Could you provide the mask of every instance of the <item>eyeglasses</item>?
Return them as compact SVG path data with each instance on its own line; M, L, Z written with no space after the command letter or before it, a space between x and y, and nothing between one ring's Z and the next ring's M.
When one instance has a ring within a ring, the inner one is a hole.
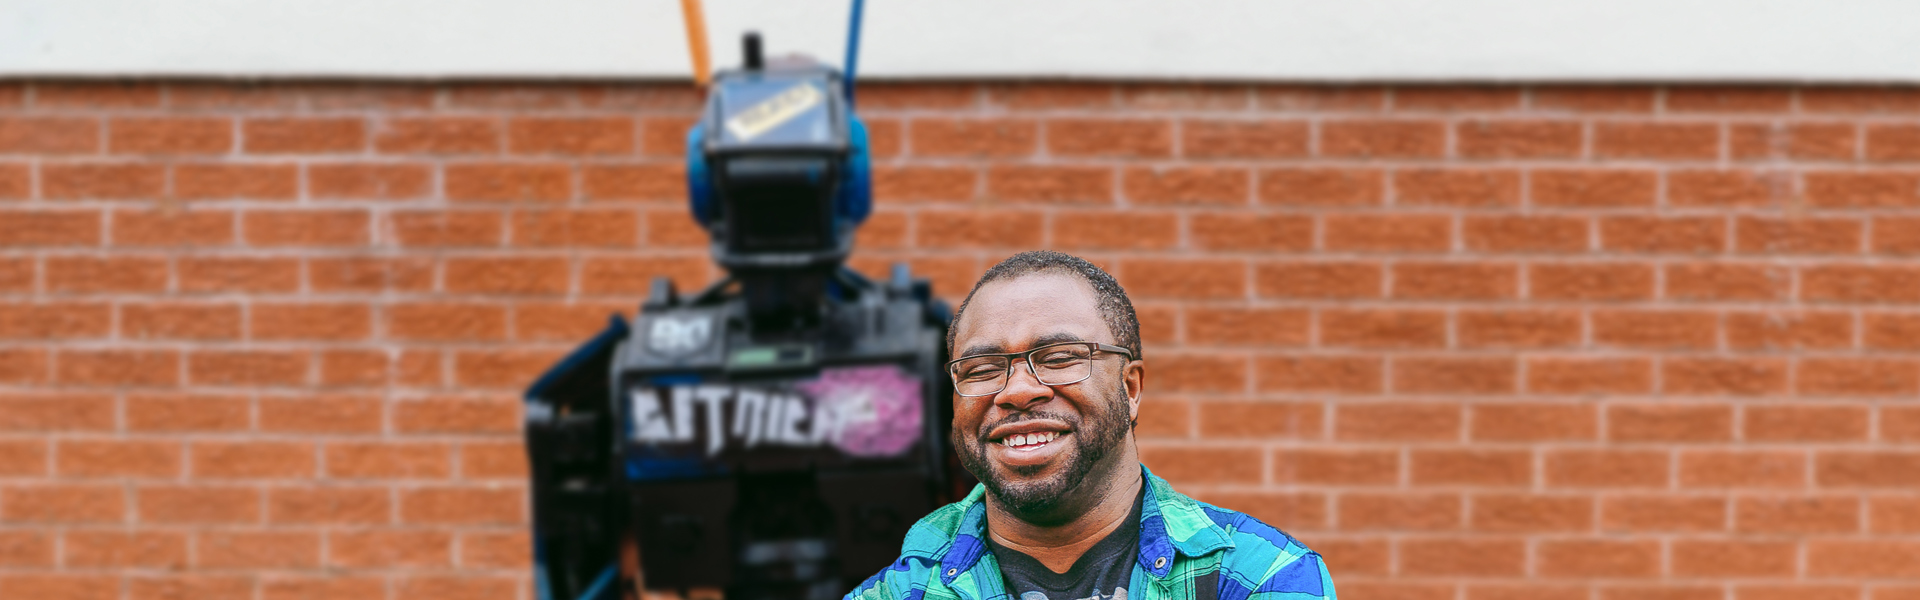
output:
M1092 342L1069 342L1044 346L1017 353L976 355L953 360L946 365L959 395L968 397L995 395L1006 388L1011 367L1016 359L1024 360L1038 381L1047 386L1067 385L1084 381L1091 376L1091 361L1102 352L1118 354L1132 361L1132 352L1122 347Z

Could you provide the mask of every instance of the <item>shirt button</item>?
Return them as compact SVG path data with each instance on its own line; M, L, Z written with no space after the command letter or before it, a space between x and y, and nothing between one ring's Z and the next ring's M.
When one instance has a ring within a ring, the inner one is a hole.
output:
M1159 569L1164 568L1167 562L1167 558L1165 556L1156 558L1154 565L1154 569Z
M950 568L946 573L947 577L951 577L957 574L957 568Z

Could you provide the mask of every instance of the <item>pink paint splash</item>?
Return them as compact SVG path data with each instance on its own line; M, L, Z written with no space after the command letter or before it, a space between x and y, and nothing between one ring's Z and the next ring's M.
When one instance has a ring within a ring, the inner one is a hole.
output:
M896 455L908 449L922 437L924 423L920 381L894 366L828 368L816 379L796 386L799 390L815 399L823 410L838 413L839 429L832 443L848 455L863 457L882 457Z

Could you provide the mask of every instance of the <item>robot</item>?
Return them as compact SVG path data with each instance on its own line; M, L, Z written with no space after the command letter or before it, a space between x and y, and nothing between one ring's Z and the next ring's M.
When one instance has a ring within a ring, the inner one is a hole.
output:
M757 35L747 34L744 67L715 75L703 117L687 136L691 216L710 232L712 256L729 276L703 290L682 295L667 278L657 278L631 325L616 315L608 327L539 378L525 393L525 442L530 461L536 589L540 600L610 600L637 590L723 589L727 600L833 600L890 563L912 522L973 486L948 447L950 382L943 369L950 309L931 295L930 285L897 265L883 282L869 279L846 267L854 231L871 210L867 130L852 110L847 78L812 61L766 62Z

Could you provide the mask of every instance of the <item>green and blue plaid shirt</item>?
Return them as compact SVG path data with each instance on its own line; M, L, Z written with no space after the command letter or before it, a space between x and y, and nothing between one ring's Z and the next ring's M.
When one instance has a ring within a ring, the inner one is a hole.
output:
M1149 490L1143 501L1138 556L1127 587L1129 600L1336 600L1333 584L1320 556L1285 533L1244 514L1199 502L1172 489L1170 485L1142 467ZM965 499L941 508L916 523L908 533L900 559L850 592L844 600L1010 600L999 564L987 547L984 486L977 486Z

